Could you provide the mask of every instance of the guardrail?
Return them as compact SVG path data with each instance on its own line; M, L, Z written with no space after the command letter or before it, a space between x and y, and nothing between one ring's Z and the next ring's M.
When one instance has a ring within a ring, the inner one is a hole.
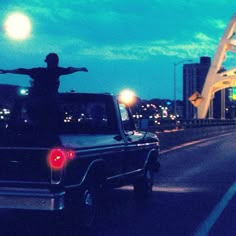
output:
M164 150L169 148L175 146L185 143L197 140L216 136L222 134L234 132L236 132L236 125L230 125L226 124L228 125L213 126L193 128L188 128L177 130L168 131L164 132L160 132L152 130L158 134L160 141L161 149Z
M183 120L178 122L174 121L164 121L158 125L150 125L146 128L142 127L142 129L149 131L154 132L158 134L160 141L162 151L163 150L188 142L211 137L225 133L236 132L236 120L228 120L206 119L205 120L199 119L193 120Z
M212 126L232 125L236 125L236 120L232 119L199 119L195 119L191 120L184 120L180 121L182 127L187 128L201 127Z
M179 129L196 128L202 127L219 126L236 125L236 120L234 119L224 119L226 120L220 119L202 119L182 120L176 120L164 119L152 120L144 119L139 121L139 127L146 130L156 130L161 132L162 131L175 129Z

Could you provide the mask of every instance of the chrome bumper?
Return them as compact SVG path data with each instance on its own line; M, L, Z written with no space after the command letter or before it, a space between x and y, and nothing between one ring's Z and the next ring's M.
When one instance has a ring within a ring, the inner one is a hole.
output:
M0 188L0 209L11 209L34 210L43 210L47 211L62 210L64 207L64 198L65 192L56 193L52 193L48 190L38 189L13 188L12 188Z

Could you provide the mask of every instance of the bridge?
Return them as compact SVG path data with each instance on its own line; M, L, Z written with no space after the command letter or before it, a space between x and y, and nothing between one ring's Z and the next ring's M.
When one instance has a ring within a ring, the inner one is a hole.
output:
M222 91L222 98L223 104L224 102L224 89L227 88L236 86L236 68L230 68L227 70L222 70L222 63L227 60L227 54L231 53L235 53L236 53L236 13L230 21L220 41L211 65L208 72L203 89L201 95L202 100L198 108L197 114L199 119L205 119L211 103L212 103L215 93L220 90ZM220 105L223 113L224 111L224 104ZM232 57L232 54L228 58ZM211 119L211 114L209 114L209 115Z

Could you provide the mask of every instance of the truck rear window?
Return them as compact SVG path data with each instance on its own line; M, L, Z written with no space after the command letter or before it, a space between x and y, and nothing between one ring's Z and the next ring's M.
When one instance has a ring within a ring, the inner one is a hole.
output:
M115 133L116 131L114 106L109 99L105 96L91 97L93 96L85 96L73 94L67 94L54 100L40 99L42 100L22 99L17 101L9 125L18 129L23 129L27 127L28 132L30 129L34 130L43 131L47 130L54 131L61 133L95 133L99 134L110 133Z

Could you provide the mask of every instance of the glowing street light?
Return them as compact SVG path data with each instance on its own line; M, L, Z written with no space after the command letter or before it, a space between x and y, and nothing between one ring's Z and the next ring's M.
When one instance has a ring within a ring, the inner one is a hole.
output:
M125 104L129 105L133 105L136 101L136 97L135 93L132 90L126 89L122 91L121 91L119 95L119 101Z

